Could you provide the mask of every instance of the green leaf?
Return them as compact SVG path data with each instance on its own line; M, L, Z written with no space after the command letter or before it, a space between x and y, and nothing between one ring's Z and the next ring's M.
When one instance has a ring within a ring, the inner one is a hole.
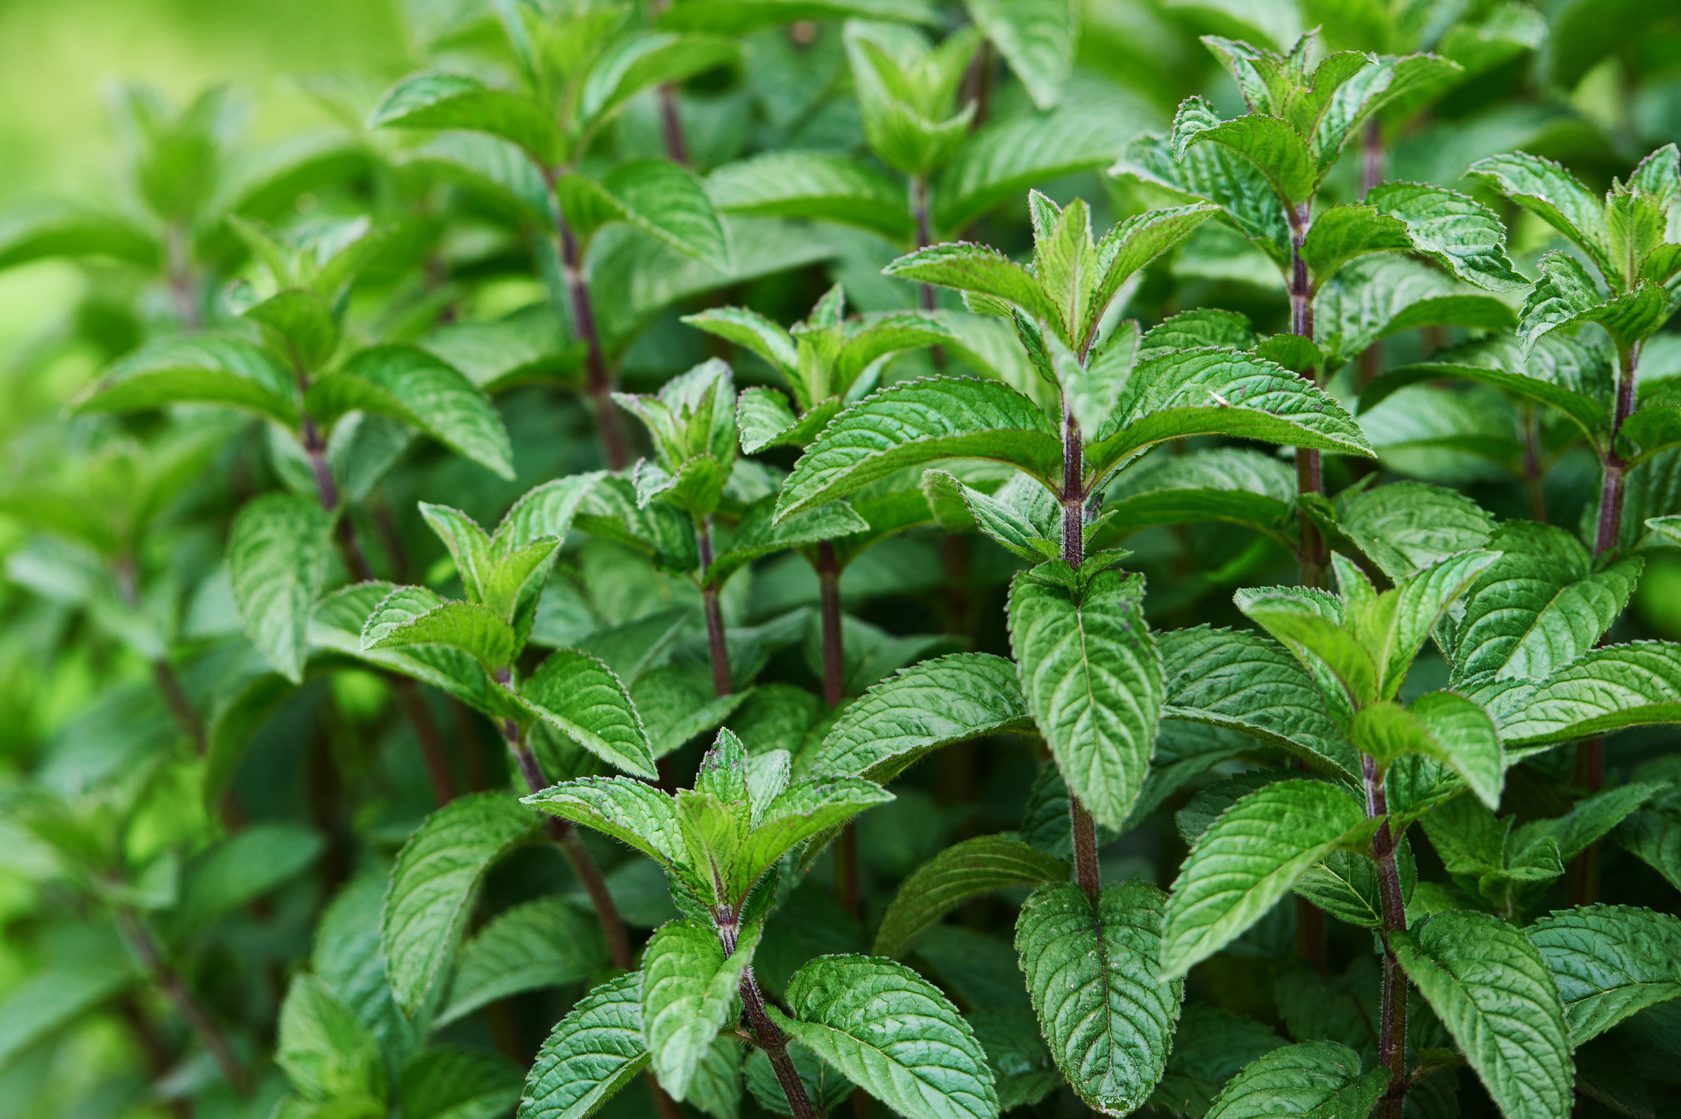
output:
M1363 617L1357 622L1381 660L1377 663L1379 691L1383 698L1391 698L1397 693L1413 661L1439 620L1470 584L1500 557L1491 551L1473 550L1452 555L1416 573L1400 583L1396 589L1392 614L1385 620L1380 606L1370 616L1370 623Z
M294 683L300 683L308 649L308 628L314 604L325 584L332 549L332 521L316 500L292 494L265 494L246 504L236 516L229 541L227 559L229 582L248 635L271 665Z
M386 597L402 588L376 581L345 587L322 598L310 622L309 636L310 646L343 654L434 686L479 710L500 717L513 713L502 689L478 660L460 649L433 645L415 645L393 648L363 649L361 627Z
M1019 308L1037 322L1058 322L1058 309L1042 289L1040 279L1026 268L989 246L967 242L954 242L928 246L896 259L883 269L884 274L926 284L949 288L996 303Z
M1076 585L1078 575L1060 561L1052 561L1018 575L1012 583L1008 606L1010 640L1029 708L1071 790L1101 825L1122 828L1142 786L1154 750L1156 729L1163 702L1162 661L1142 612L1143 580L1110 568Z
M831 502L779 520L774 519L776 497L768 495L747 508L727 546L702 575L704 584L718 586L755 559L781 552L809 547L824 541L834 541L869 531L870 525L844 502Z
M607 967L608 955L596 917L563 897L544 897L510 908L490 919L464 947L451 985L447 1004L434 1020L434 1026L440 1028L499 1000L523 992L578 983Z
M519 688L520 701L542 721L558 730L601 759L626 772L652 780L657 778L651 746L640 716L620 678L603 661L578 650L557 650Z
M593 1114L647 1066L651 1058L644 1041L640 973L629 973L607 981L586 994L555 1027L544 1042L527 1076L516 1119L582 1119Z
M758 880L783 856L809 840L842 825L861 812L894 799L891 793L862 778L827 777L792 785L773 799L762 811L754 812L750 828L735 850L723 882L729 895L719 900L738 906Z
M1161 974L1178 977L1225 946L1261 918L1309 868L1335 849L1357 850L1373 832L1360 803L1345 791L1321 781L1294 779L1271 783L1241 798L1205 832L1183 864L1168 900L1161 952Z
M1404 580L1454 554L1487 546L1494 529L1494 518L1471 499L1457 491L1415 482L1401 481L1339 495L1336 501L1336 529L1392 580Z
M71 404L76 411L113 412L149 410L182 403L217 404L252 412L290 429L298 425L299 396L295 381L264 349L240 339L209 334L168 336L149 342L117 361Z
M1372 205L1344 204L1325 209L1313 218L1300 253L1316 282L1322 283L1336 273L1343 264L1364 254L1400 251L1411 247L1406 225L1394 216L1381 213Z
M592 829L635 848L668 867L685 863L686 853L672 798L653 786L625 777L587 777L559 783L523 798L522 802L549 814Z
M615 37L593 63L578 92L578 120L586 127L598 126L641 91L664 83L679 83L691 77L738 61L740 49L734 40L717 35L641 31Z
M511 443L502 421L491 401L459 371L433 355L414 347L390 345L360 351L341 370L312 382L304 402L315 420L329 423L352 411L386 416L426 434L452 450L509 480L514 477Z
M1182 152L1188 145L1209 142L1219 145L1250 162L1266 179L1274 194L1287 205L1310 199L1320 174L1315 159L1300 136L1281 118L1259 115L1248 115L1234 119L1209 123L1205 126L1181 131L1176 121L1175 147Z
M197 854L182 869L181 889L173 917L183 929L199 927L258 898L300 875L320 856L326 842L315 829L300 823L264 822L250 824Z
M404 844L393 867L382 920L382 934L388 978L399 1005L412 1017L427 1001L438 982L462 932L478 886L488 868L507 851L536 833L537 820L515 800L501 793L489 792L461 797L432 813Z
M1046 109L1057 103L1072 71L1079 30L1079 12L1072 0L965 0L970 16L1007 62L1039 109Z
M767 152L718 167L706 180L706 191L721 212L828 221L873 231L899 244L908 241L915 231L904 184L873 164L840 152L787 150Z
M1014 664L1002 657L977 653L957 653L912 665L877 683L845 707L809 762L814 774L855 775L886 784L933 749L994 734L1029 730L1032 724Z
M1165 896L1158 888L1137 881L1105 887L1094 906L1077 884L1048 885L1036 891L1023 906L1017 922L1016 947L1043 1037L1056 1064L1083 1103L1108 1115L1126 1115L1141 1107L1162 1079L1184 996L1184 980L1157 981Z
M1118 88L1105 88L1102 98L1064 98L1057 110L1042 114L1002 115L974 131L936 177L932 189L934 235L943 238L957 234L984 213L1005 202L1017 203L1028 189L1108 166L1153 112L1140 101L1130 105Z
M1502 555L1468 587L1463 615L1453 624L1453 677L1456 681L1525 679L1547 680L1589 651L1609 629L1629 602L1641 569L1640 561L1626 558L1599 566L1576 537L1560 528L1515 521L1501 527L1487 545Z
M1681 997L1681 917L1636 907L1600 904L1553 912L1523 930L1551 972L1562 999L1571 1048L1577 1048L1649 1006Z
M1506 232L1503 223L1491 210L1466 195L1429 184L1391 181L1377 185L1366 194L1367 205L1403 224L1412 249L1446 268L1459 278L1486 290L1504 292L1517 290L1528 284L1507 259L1505 247Z
M1328 283L1322 285L1314 299L1315 335L1326 356L1324 373L1332 372L1380 339L1404 331L1437 326L1457 326L1469 329L1509 333L1516 320L1516 311L1494 295L1482 293L1421 260L1394 254L1366 256L1344 266ZM1248 348L1248 343L1238 342L1236 348Z
M315 976L302 974L294 976L280 1010L275 1060L296 1089L310 1099L329 1101L348 1098L385 1099L386 1090L386 1068L376 1040L370 1030Z
M1331 1041L1309 1041L1272 1050L1244 1066L1224 1087L1205 1113L1205 1119L1265 1119L1282 1113L1307 1119L1367 1119L1387 1086L1388 1072L1381 1065L1362 1073L1360 1055L1346 1046Z
M819 957L802 966L788 982L786 997L792 1018L771 1007L768 1012L783 1030L895 1112L910 1119L992 1119L999 1114L992 1072L968 1024L939 990L905 966L889 960L861 956L833 955Z
M1119 474L1104 497L1103 510L1125 531L1154 525L1219 520L1245 525L1269 533L1284 526L1297 492L1295 471L1289 464L1269 454L1248 448L1225 447L1191 450L1182 454L1155 453Z
M1450 1034L1506 1119L1563 1119L1572 1112L1572 1061L1560 995L1544 960L1521 931L1490 915L1461 910L1439 913L1412 932L1391 934L1392 947L1404 970Z
M1004 462L1042 480L1057 477L1061 466L1061 438L1039 405L1015 390L996 382L965 378L934 378L901 382L875 392L836 415L797 463L783 486L776 513L779 518L855 491L899 470L951 458L986 458Z
M0 217L0 271L50 257L104 257L154 269L162 256L162 247L154 236L119 214L63 204L44 204L10 211Z
M1542 745L1609 733L1626 728L1681 721L1681 645L1653 640L1593 649L1540 685L1503 692L1489 703L1509 747Z
M48 961L10 987L0 1002L0 1068L5 1068L37 1042L64 1027L82 1020L102 1003L141 978L129 957L114 938L90 952L83 943L61 960Z
M1276 643L1255 634L1204 626L1165 631L1157 638L1163 661L1166 702L1161 713L1164 719L1176 719L1235 730L1284 749L1294 757L1327 774L1353 777L1358 771L1358 759L1326 711L1317 686L1295 658Z
M1347 627L1342 599L1316 588L1274 587L1270 588L1242 588L1232 597L1239 610L1258 624L1297 658L1310 674L1338 723L1346 723L1355 708L1379 699L1378 671L1371 654Z
M1033 562L1060 556L1060 508L1037 481L1017 475L990 495L961 483L953 474L943 470L931 470L923 475L923 490L939 522L951 532L973 527L1018 557Z
M451 73L425 72L406 76L389 89L369 116L369 128L393 127L484 132L513 142L543 166L558 161L564 155L564 143L551 115L528 96L486 85L474 77Z
M676 0L660 17L661 25L679 28L699 28L726 33L746 31L804 20L833 20L850 18L930 24L937 22L938 14L925 0L741 0Z
M1123 388L1112 420L1088 449L1089 470L1098 478L1147 447L1166 440L1215 434L1366 457L1374 454L1356 422L1328 395L1296 374L1265 359L1237 351L1210 348L1143 354Z
M1428 361L1407 364L1388 371L1373 382L1362 395L1361 409L1364 414L1395 391L1424 380L1461 379L1497 386L1518 397L1555 409L1576 425L1591 442L1601 446L1606 440L1611 412L1606 391L1612 376L1599 349L1562 334L1548 333L1527 354L1514 336L1497 336L1453 348Z
M1609 238L1602 203L1567 170L1556 162L1524 152L1514 152L1489 156L1472 163L1466 175L1484 183L1520 206L1543 219L1584 251L1606 277L1619 274L1609 256Z
M1417 698L1406 708L1392 702L1372 704L1356 712L1350 731L1355 746L1385 766L1407 754L1422 754L1450 767L1463 778L1475 796L1491 809L1498 807L1506 762L1496 726L1486 710L1475 701L1452 692L1431 692Z
M1194 1002L1185 1009L1163 1081L1152 1098L1153 1104L1182 1119L1201 1119L1225 1083L1253 1059L1285 1044L1278 1036L1262 1024L1223 1009Z
M699 180L689 170L669 161L649 159L620 163L598 181L575 173L563 177L558 185L569 220L576 209L598 207L679 251L723 273L734 268L729 235Z
M1542 274L1530 292L1521 311L1518 336L1526 350L1548 332L1573 329L1587 323L1599 323L1620 347L1640 342L1658 329L1669 314L1669 303L1664 287L1644 281L1626 293L1606 298L1580 261L1562 252L1550 252L1537 263Z
M711 928L690 919L668 923L654 933L644 953L641 990L642 1012L646 1040L660 1084L678 1101L688 1098L692 1081L718 1035L737 1008L737 989L757 947L761 926L754 924L743 925L734 952L727 957L717 935Z
M522 1070L507 1059L481 1050L446 1046L430 1046L411 1057L399 1076L398 1095L401 1105L401 1119L497 1119L513 1112L520 1102Z
M397 587L378 603L362 627L361 648L366 651L413 646L443 646L470 654L492 673L511 663L520 643L511 625L481 604L446 600L422 587Z
M872 953L890 957L902 957L914 940L951 910L977 896L1010 887L1033 887L1067 880L1070 868L1062 861L1011 835L990 835L965 840L940 852L905 879L879 924Z

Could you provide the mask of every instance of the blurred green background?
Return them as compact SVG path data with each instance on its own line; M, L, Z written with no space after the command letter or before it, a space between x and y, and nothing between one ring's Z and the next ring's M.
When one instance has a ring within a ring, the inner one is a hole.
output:
M392 0L0 0L0 205L49 197L101 200L109 198L108 179L120 157L103 102L112 85L126 81L147 83L182 101L210 85L229 83L237 87L257 142L325 122L323 113L299 87L296 77L350 71L384 78L400 70L409 56ZM76 269L56 260L0 275L0 371L76 289Z

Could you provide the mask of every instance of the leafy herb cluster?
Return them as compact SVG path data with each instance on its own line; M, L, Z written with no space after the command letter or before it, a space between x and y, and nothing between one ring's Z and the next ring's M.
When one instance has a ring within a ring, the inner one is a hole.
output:
M405 5L422 67L375 93L352 81L311 86L335 128L274 150L240 143L224 90L178 107L138 89L116 100L126 155L120 205L29 209L0 225L0 267L66 257L82 265L84 296L19 383L68 411L13 427L1 499L17 747L3 771L7 948L0 980L0 1095L28 1114L264 1115L282 1119L850 1116L1167 1115L1192 1119L1663 1116L1681 1099L1681 776L1667 726L1681 721L1673 549L1681 545L1681 345L1664 328L1681 302L1681 177L1672 76L1611 32L1635 22L1657 47L1681 44L1662 5L1395 2L1081 4L1075 0L672 0L668 3L418 0Z

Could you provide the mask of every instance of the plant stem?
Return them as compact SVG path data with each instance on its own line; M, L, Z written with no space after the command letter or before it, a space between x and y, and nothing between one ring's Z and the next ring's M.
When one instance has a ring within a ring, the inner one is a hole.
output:
M1616 447L1621 427L1634 410L1640 345L1634 343L1618 346L1619 376L1611 429L1602 458L1602 485L1597 519L1594 554L1596 563L1617 550L1620 539L1624 509L1627 466ZM1595 842L1581 853L1571 868L1570 885L1573 904L1582 905L1596 900L1598 889L1599 843ZM1580 743L1577 750L1575 784L1590 793L1597 792L1604 782L1604 736L1599 736Z
M696 529L701 578L701 591L708 638L711 669L715 694L720 697L731 694L733 689L725 627L720 605L718 588L709 581L707 573L714 560L711 517L707 516L700 519Z
M823 697L831 708L841 707L845 697L843 620L839 588L840 566L832 541L824 540L818 543L815 565L819 579L823 672ZM836 840L834 853L837 895L848 913L857 920L862 915L858 866L857 836L853 824L846 824Z
M354 579L359 582L370 582L375 576L348 510L341 510L341 497L327 458L325 441L314 419L306 414L301 421L302 440L316 484L319 502L326 513L335 519L335 536ZM415 683L402 675L390 674L390 679L399 703L415 734L437 803L441 805L453 800L458 793L449 765L440 731ZM300 382L307 386L307 376L300 372Z
M1310 342L1314 340L1313 289L1302 251L1310 223L1310 206L1304 202L1289 209L1291 232L1291 274L1288 288L1291 307L1291 331ZM1326 543L1305 508L1299 512L1300 524L1299 550L1303 585L1324 587L1329 558ZM1324 494L1321 457L1317 450L1298 448L1296 454L1299 495ZM1301 374L1304 379L1317 384L1316 371L1308 370Z
M193 274L190 258L189 233L180 223L171 223L166 232L166 255L167 279L179 323L184 331L191 332L199 330L203 325L202 311L198 296L197 283Z
M621 416L611 397L617 385L606 361L587 281L583 271L580 245L562 210L558 190L560 172L545 167L544 176L554 201L554 213L564 278L574 332L586 346L586 385L596 409L604 457L609 468L616 471L630 464L629 444Z
M131 993L119 1000L118 1010L133 1035L145 1061L150 1077L154 1082L163 1078L170 1066L170 1057L164 1041L140 1000ZM184 1097L175 1097L163 1102L171 1114L179 1119L190 1119L193 1114L192 1100Z
M930 202L928 182L924 176L918 175L911 178L911 200L915 223L916 249L927 248L932 242ZM936 291L932 284L924 283L920 285L921 306L926 311L934 311L937 306Z
M545 820L546 832L559 846L593 905L614 966L628 970L632 966L633 958L625 925L598 865L579 839L572 823L549 815ZM550 784L526 741L523 729L514 719L504 719L500 725L527 789L534 794ZM505 668L497 676L504 688L510 685L511 673Z
M241 1097L250 1097L254 1085L249 1071L233 1049L222 1027L192 992L181 975L164 957L155 939L138 916L127 907L118 907L116 916L124 938L145 970L209 1051L223 1076Z
M1522 465L1530 518L1538 523L1546 523L1548 518L1538 420L1533 409L1525 408L1522 417L1523 439L1524 443Z
M1406 1024L1408 991L1406 978L1394 953L1391 938L1394 933L1406 931L1407 924L1395 854L1398 839L1391 830L1387 809L1386 776L1379 772L1373 758L1362 756L1362 769L1368 818L1382 821L1372 842L1372 852L1379 874L1384 922L1381 932L1384 954L1379 1036L1380 1060L1390 1074L1388 1086L1379 1108L1379 1119L1402 1119L1408 1084L1405 1063Z
M1083 531L1087 494L1084 481L1082 432L1071 408L1065 400L1063 408L1063 430L1064 472L1059 499L1062 505L1062 558L1072 568L1078 570L1084 559ZM1068 796L1076 880L1094 906L1102 888L1094 819L1071 789Z
M1385 171L1385 153L1381 128L1377 120L1373 119L1367 122L1362 135L1361 188L1363 197L1383 181ZM1357 383L1361 389L1376 379L1382 368L1384 348L1381 340L1375 340L1359 355Z
M183 686L172 665L165 656L159 655L151 664L154 681L171 715L193 743L197 753L202 756L207 752L207 741L204 726L190 703ZM131 554L122 554L114 561L113 570L120 597L129 609L138 611L142 604L139 594L135 560Z
M667 156L674 162L683 165L689 164L689 153L678 109L674 82L663 82L658 88L658 96L663 140ZM651 14L655 21L666 10L668 0L650 0Z
M787 1038L769 1017L763 995L750 964L743 972L738 986L754 1041L767 1056L795 1119L819 1119L820 1113L811 1102L788 1051ZM734 912L721 907L714 914L714 921L727 958L733 955L737 946L738 918Z

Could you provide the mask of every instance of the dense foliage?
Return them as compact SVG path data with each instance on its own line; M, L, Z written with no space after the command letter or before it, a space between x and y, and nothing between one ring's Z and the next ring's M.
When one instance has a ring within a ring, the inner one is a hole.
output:
M311 82L330 129L277 146L242 140L226 90L178 106L140 88L115 98L126 176L103 196L19 211L0 221L0 268L75 260L83 293L11 375L0 513L7 750L0 775L0 1111L21 1116L271 1116L283 1119L833 1116L1162 1115L1194 1119L1662 1116L1681 1104L1681 771L1669 727L1681 714L1681 616L1673 605L1681 500L1681 192L1681 19L1658 2L1485 0L407 0L416 70Z

